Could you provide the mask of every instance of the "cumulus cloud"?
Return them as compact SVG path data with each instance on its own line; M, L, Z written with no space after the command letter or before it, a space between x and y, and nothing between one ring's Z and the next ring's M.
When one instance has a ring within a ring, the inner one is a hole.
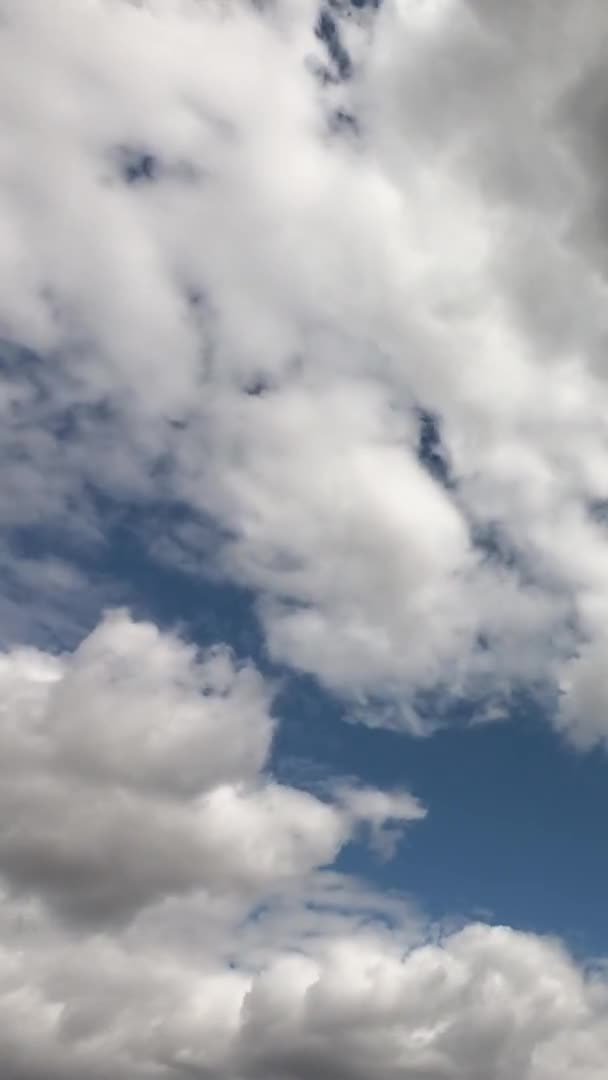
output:
M201 652L174 635L115 610L71 654L53 655L24 645L0 656L2 777L0 845L0 1026L3 1070L20 1080L115 1076L165 1079L185 1073L216 1078L272 1076L303 1080L314 1075L408 1077L557 1080L561 1075L596 1080L604 1066L608 1021L608 991L602 975L580 971L558 944L511 930L478 925L439 938L400 897L382 896L329 869L340 847L364 828L385 856L402 827L425 816L412 794L337 782L327 800L275 783L266 768L274 727L270 690L253 666L239 663L224 645Z
M217 647L200 656L193 647L147 623L134 622L125 611L109 614L71 655L55 657L27 647L0 655L2 769L0 871L15 889L44 894L60 913L81 920L123 919L154 900L204 887L215 893L250 892L296 878L332 861L359 825L367 821L380 836L385 822L399 825L424 816L424 810L413 796L342 788L339 801L324 802L305 792L280 785L264 772L274 731L268 688L252 666L237 664L227 648Z
M118 1075L169 1076L184 1068L230 1070L238 1058L241 1018L253 982L270 962L290 966L305 941L310 948L326 934L350 933L374 919L403 919L399 904L373 896L334 872L317 869L333 863L341 847L368 824L378 844L388 823L391 834L425 815L424 807L408 792L383 793L342 783L325 802L305 791L278 784L267 770L274 725L271 689L250 664L239 664L226 645L201 651L150 623L134 621L126 611L113 611L71 654L53 655L25 645L0 655L0 742L2 763L0 847L0 1059L6 1074L21 1078Z
M602 974L580 971L558 944L504 928L473 925L435 941L421 941L420 928L402 924L394 930L363 917L365 898L351 893L351 912L317 913L315 936L307 935L303 911L292 905L288 920L292 933L273 937L276 915L271 905L249 936L242 936L238 963L226 963L220 952L230 934L230 920L213 914L204 900L180 904L156 924L157 939L150 940L152 925L141 922L114 935L69 936L31 903L17 908L5 898L0 909L5 944L0 965L3 1067L19 1080L108 1075L170 1078L182 1074L211 1077L287 1077L302 1080L318 1075L355 1078L373 1073L383 1078L511 1080L526 1076L530 1080L599 1080L605 1070L607 990ZM211 920L214 939L201 940L196 927ZM349 889L341 890L333 899L346 905ZM259 948L266 933L271 947Z
M26 646L1 655L0 1032L2 1070L17 1080L79 1080L84 1076L165 1080L185 1074L216 1080L323 1076L405 1078L504 1080L600 1080L608 1047L608 986L602 971L580 969L557 942L509 929L478 924L442 934L399 896L383 895L325 866L364 827L385 856L404 825L423 818L425 810L408 791L385 792L350 783L335 783L327 800L275 783L266 767L274 726L270 690L253 666L239 663L224 645L202 652L167 631L112 611L72 654L54 655Z

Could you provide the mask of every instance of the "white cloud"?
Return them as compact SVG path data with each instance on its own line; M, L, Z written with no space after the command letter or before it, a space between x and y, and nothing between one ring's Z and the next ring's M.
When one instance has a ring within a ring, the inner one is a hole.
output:
M373 788L339 785L334 792L337 798L350 813L356 822L361 822L369 832L372 845L378 854L385 858L391 858L401 837L402 822L424 818L427 810L409 792L393 791L383 791Z
M604 529L588 510L606 497L606 394L602 357L606 331L601 158L604 88L598 48L606 13L599 3L560 7L564 28L547 51L543 6L388 4L372 20L351 19L346 34L358 57L351 84L321 91L306 61L321 48L312 31L316 8L304 2L264 11L236 3L226 15L195 3L6 3L0 41L3 80L0 215L3 288L0 323L4 337L41 353L37 362L5 348L2 381L3 522L70 521L80 530L97 527L86 484L135 500L172 494L213 517L231 538L220 558L225 571L259 591L262 623L273 655L309 672L362 707L382 697L392 705L372 714L424 730L413 706L417 691L437 686L455 693L547 677L571 685L562 663L580 629L582 666L597 684L608 598ZM424 473L416 459L415 403L437 414L455 487L448 492ZM469 528L489 522L504 531L525 573L480 561ZM561 712L563 725L604 735L603 705L589 721L587 699L573 689ZM153 155L158 182L121 182L125 150ZM329 137L326 110L339 105L357 114L360 138ZM41 618L12 607L7 616L24 636L36 634ZM268 392L249 397L242 388L257 385Z
M163 897L204 887L212 892L256 894L257 890L307 874L318 866L330 863L361 822L369 821L376 832L388 821L398 827L425 814L413 797L352 793L333 803L276 783L265 772L273 731L269 690L252 666L238 665L224 646L201 655L191 646L147 623L133 622L126 612L114 612L103 621L72 655L53 657L32 649L18 649L0 656L2 777L0 843L0 872L15 889L42 893L66 916L82 920L118 920Z
M555 723L582 747L606 737L607 491L605 120L605 3L385 2L379 12L334 13L355 63L351 81L322 87L311 72L322 57L313 2L213 5L187 0L5 0L0 15L0 510L4 527L64 528L80 540L103 535L105 523L90 489L138 508L150 500L179 499L192 520L146 539L163 556L199 568L197 514L219 528L214 569L253 589L271 654L351 699L356 716L427 732L434 722L415 711L418 691L486 695L483 715L519 681L550 680L564 691ZM2 612L7 637L27 643L0 655L0 1065L10 1080L169 1080L184 1073L213 1080L368 1080L601 1080L608 1051L608 990L604 975L583 970L554 941L480 924L439 938L396 898L379 897L331 869L342 846L364 833L384 856L424 809L412 795L333 782L324 799L275 781L268 765L274 727L271 692L259 673L223 646L201 653L176 636L120 612L107 615L73 652L55 656L27 646L42 636L72 637L89 623L102 595L60 556L21 556L3 539L0 554L11 581ZM449 486L430 476L418 460L419 408L437 417ZM354 118L337 135L335 109Z
M603 532L587 514L588 503L606 498L606 394L601 357L606 331L598 151L604 89L596 51L606 17L602 4L560 6L566 29L547 51L542 11L469 4L386 4L375 15L335 16L356 61L352 80L323 89L310 70L324 49L313 33L317 7L307 1L263 8L237 3L222 11L192 2L13 3L4 5L0 174L3 291L0 318L3 337L39 352L41 360L3 366L3 521L63 521L68 506L80 530L98 526L86 485L134 502L170 496L213 518L232 538L220 557L223 569L260 592L262 622L273 653L361 704L384 697L394 722L422 728L413 704L420 688L469 693L479 680L507 692L512 681L556 677L578 619L587 638L586 595L607 606ZM436 413L454 486L448 491L425 474L416 458L418 404ZM479 561L469 529L490 523L503 530L526 572ZM359 136L330 135L329 113L337 107L356 116Z
M436 942L420 942L420 928L402 923L394 930L364 918L365 897L354 894L354 921L349 914L317 914L315 936L306 934L305 909L291 908L292 948L285 948L282 935L273 936L277 915L271 904L252 934L241 937L238 963L228 964L221 952L235 935L228 918L218 919L203 898L182 902L156 927L139 923L114 935L69 936L32 903L17 909L6 898L0 909L5 946L0 959L1 1004L0 1019L5 1070L22 1080L55 1077L99 1076L168 1078L184 1072L216 1078L288 1076L299 1080L318 1075L355 1078L373 1074L383 1078L427 1076L443 1080L562 1080L598 1080L603 1074L608 1037L606 984L602 975L584 974L556 943L505 928L471 925ZM211 918L215 935L202 941L196 930ZM256 945L266 937L271 945L262 954Z
M0 1054L2 1070L18 1078L89 1076L168 1077L193 1058L195 1067L230 1070L239 1056L244 1003L262 968L272 961L281 967L304 944L314 949L326 934L355 932L376 910L392 920L403 916L395 901L383 900L331 872L318 873L367 822L378 841L388 823L391 836L426 813L414 796L341 785L327 801L274 781L267 768L274 727L269 689L252 665L238 663L225 645L201 653L174 635L115 610L71 654L53 655L25 646L0 655L0 819Z
M167 1080L183 1072L219 1080L315 1076L405 1078L504 1080L600 1080L608 1042L608 987L602 972L586 973L554 942L504 928L475 925L441 936L398 896L381 896L329 868L342 846L364 829L385 856L407 823L422 819L426 811L410 793L335 782L325 800L273 781L267 762L274 727L270 691L255 668L238 663L224 645L201 653L174 635L119 611L110 613L72 654L52 655L25 646L0 655L0 793L0 1055L3 1071L19 1080L77 1080L84 1076Z

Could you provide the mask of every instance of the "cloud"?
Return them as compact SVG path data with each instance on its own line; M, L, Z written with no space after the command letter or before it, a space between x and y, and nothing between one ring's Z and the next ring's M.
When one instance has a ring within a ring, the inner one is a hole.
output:
M362 823L370 835L372 847L384 858L389 858L393 855L401 837L403 822L421 819L426 816L426 810L417 799L408 792L392 791L383 791L372 788L339 784L335 789L335 797L347 809L354 821Z
M438 669L470 653L479 619L464 609L464 585L471 563L466 526L458 510L417 465L409 404L424 387L398 385L381 358L377 379L369 370L397 332L406 350L414 332L422 355L428 350L427 335L395 318L396 288L418 292L420 274L436 253L422 251L413 218L438 209L432 190L405 202L388 169L323 131L323 98L305 63L316 47L312 4L291 5L284 18L238 6L223 20L193 4L96 4L78 12L65 2L50 14L41 6L10 6L4 32L8 94L19 152L6 158L5 216L14 240L3 320L7 336L54 358L50 406L19 386L20 409L42 434L27 439L25 459L8 468L21 488L20 513L44 507L39 488L51 455L59 481L45 495L58 505L91 474L111 490L149 489L148 471L165 454L176 465L173 484L194 508L209 510L236 536L225 560L233 573L269 593L264 619L274 652L344 690L358 672L363 692L393 680L399 693L408 680L434 681ZM49 414L109 401L103 417L78 418L74 439L52 438ZM40 130L56 131L55 149L44 170L36 169L32 153L41 153ZM44 102L27 90L27 62L51 89ZM421 610L434 606L438 615L424 635L420 632ZM25 191L15 194L22 161L30 161ZM270 391L250 398L242 390L259 380ZM220 57L239 57L237 79ZM78 198L67 199L65 168ZM401 243L413 252L410 266L402 259ZM210 62L198 63L203 41ZM25 281L14 270L30 263ZM485 239L475 221L477 248ZM166 427L173 417L186 427ZM344 550L357 539L358 553ZM188 297L202 300L192 311Z
M88 1076L166 1080L184 1073L213 1079L279 1077L306 1080L313 1076L403 1078L530 1080L597 1080L604 1072L608 1033L608 989L602 969L585 971L556 942L506 928L475 924L443 935L399 896L381 895L331 868L341 846L364 831L385 856L406 824L423 818L425 810L410 793L335 781L325 799L275 782L266 767L274 726L269 688L251 664L240 664L224 645L201 652L173 634L114 610L71 654L54 655L25 646L1 655L0 1039L3 1071L19 1080L66 1080Z
M365 897L350 889L350 911L317 912L315 935L306 934L305 906L288 905L292 948L283 947L285 923L271 905L251 933L241 935L239 962L227 962L221 951L235 938L229 922L200 897L158 914L156 924L142 921L113 935L69 935L33 904L16 907L5 898L0 909L5 945L0 966L2 1001L0 1016L5 1070L20 1080L76 1076L169 1077L182 1074L211 1077L287 1076L300 1080L314 1076L363 1077L372 1069L382 1078L454 1080L462 1077L509 1080L524 1076L532 1080L599 1080L605 1065L607 992L603 975L581 972L557 943L504 928L475 924L437 940L421 940L419 927L402 922L394 930L363 916ZM334 901L348 903L349 889L335 891ZM208 923L214 936L196 935Z
M277 784L264 772L274 731L270 694L260 675L250 665L238 665L226 647L217 647L202 655L179 639L120 611L109 614L71 655L54 656L23 647L0 656L3 710L0 732L3 777L1 797L0 871L15 889L44 895L68 919L102 921L127 918L139 909L164 897L205 887L215 893L244 892L253 897L259 889L301 876L331 862L360 824L368 821L377 833L388 820L399 827L425 814L413 796L343 791L340 800L326 803L305 792Z
M342 846L367 834L378 851L387 857L405 827L424 818L425 808L407 791L379 791L359 783L333 781L324 798L275 782L267 767L274 726L271 691L258 671L221 645L202 652L175 635L120 610L110 612L73 653L51 654L25 645L0 655L0 761L0 1037L2 1069L17 1080L78 1080L83 1076L168 1080L183 1073L218 1080L317 1076L403 1078L530 1080L599 1080L605 1067L608 1025L608 987L602 970L580 969L557 942L510 929L477 924L443 934L401 897L382 894L336 871L333 864Z
M183 1074L213 1080L368 1080L600 1080L608 1052L608 989L604 972L576 964L557 941L481 923L442 933L399 897L383 896L336 871L340 850L363 839L388 858L405 829L427 812L412 794L333 780L317 794L276 781L268 765L276 723L272 690L259 671L221 644L203 651L121 609L94 619L108 597L78 564L78 551L108 538L108 506L129 506L149 556L196 574L220 574L254 592L270 658L311 675L348 702L355 718L429 734L457 699L499 715L519 684L562 690L552 722L581 748L605 739L607 416L606 380L605 5L404 0L320 11L312 0L216 6L189 0L4 0L0 17L0 563L8 583L1 614L8 647L0 656L0 1036L2 1072L13 1080L171 1080ZM152 528L144 511L161 505L165 524Z
M195 513L206 512L234 536L221 565L263 593L262 620L274 653L354 698L411 698L440 679L460 693L489 662L477 643L489 635L498 679L513 680L521 669L551 672L563 660L573 613L589 636L584 598L604 593L604 536L587 509L606 495L605 394L602 363L605 322L600 143L605 90L598 48L606 15L598 3L562 7L557 66L545 48L545 7L403 3L351 18L337 11L334 21L352 61L351 79L322 87L312 73L324 50L314 33L316 6L304 2L259 10L236 3L225 18L198 4L61 3L5 4L2 31L4 89L1 207L4 293L0 321L13 361L3 365L3 521L59 520L70 505L93 516L86 485L135 500L177 491ZM454 484L451 492L422 474L416 454L416 406L436 412ZM480 570L471 525L491 522L505 529L526 572ZM338 135L328 121L338 107L357 119L357 137ZM290 498L309 527L285 526Z
M601 356L606 330L599 141L605 90L597 49L606 13L598 3L561 7L564 28L548 54L543 4L527 10L475 4L387 3L377 10L334 9L332 22L350 66L348 79L319 80L327 49L315 34L316 4L232 5L228 13L189 1L60 3L5 4L0 40L3 73L0 211L4 289L1 301L3 520L9 528L43 521L92 535L104 525L91 490L134 505L178 498L193 519L213 520L222 539L215 568L259 592L261 622L274 658L309 672L353 702L356 715L429 730L416 705L420 693L507 698L514 684L561 681L560 668L581 638L593 638L587 597L606 607L604 531L589 509L606 498L605 389ZM420 462L420 408L434 414L449 485ZM492 532L506 538L510 561L478 540ZM150 550L172 551L155 535Z
M87 1076L168 1076L188 1067L229 1070L241 1051L236 1043L244 1002L262 965L291 963L288 953L320 942L325 934L346 933L378 920L377 933L403 918L401 904L375 896L335 872L318 870L333 863L341 847L368 825L378 843L388 823L391 837L426 811L408 792L383 793L342 784L324 801L305 791L278 784L268 772L267 761L275 726L271 690L251 664L239 664L225 645L201 652L176 636L121 610L109 613L72 654L53 655L25 645L0 655L2 792L0 796L0 1033L2 1069L19 1078Z

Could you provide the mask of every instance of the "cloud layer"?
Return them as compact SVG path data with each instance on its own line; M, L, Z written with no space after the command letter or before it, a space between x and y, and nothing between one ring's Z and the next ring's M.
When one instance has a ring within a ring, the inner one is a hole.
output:
M599 150L605 91L599 48L606 16L599 2L554 8L418 2L336 11L319 22L312 2L217 9L190 1L5 3L1 35L3 94L0 223L2 234L3 522L18 529L42 518L53 527L69 512L84 537L100 529L93 491L121 500L179 499L193 520L213 521L223 542L213 552L215 568L259 592L262 624L273 656L310 673L352 701L357 715L421 729L433 726L417 707L422 693L506 697L515 683L570 685L560 666L589 640L586 666L601 649L605 605L606 392L601 361L606 319ZM424 457L420 409L435 419L437 472ZM155 546L179 558L180 530ZM561 712L561 726L572 727L572 696ZM564 27L548 50L546 22Z
M90 581L77 557L106 542L112 507L134 514L146 555L200 576L214 574L251 590L270 659L313 676L363 721L429 734L457 702L488 718L523 686L554 703L548 720L583 749L608 738L606 521L608 461L605 144L607 10L604 1L399 0L367 5L176 0L4 0L0 8L0 567L7 584L0 611L4 648L0 663L0 1069L11 1080L170 1080L182 1076L230 1080L601 1080L608 1051L608 989L604 971L577 965L557 941L481 923L443 933L399 897L381 896L337 870L340 852L363 839L388 858L406 826L427 813L413 795L330 781L323 796L278 782L268 766L275 725L273 692L262 673L223 644L204 650L121 609L95 617L118 582Z
M271 1077L308 1080L314 1076L408 1078L503 1080L599 1080L604 1070L608 1036L608 986L602 973L580 971L558 943L504 928L475 925L440 935L399 897L382 896L325 866L364 825L385 855L405 825L424 816L424 808L409 794L337 784L331 801L276 783L264 769L273 730L268 689L253 667L238 664L225 646L201 654L180 639L113 611L74 652L58 657L25 647L1 656L2 709L0 736L2 766L0 848L0 1037L3 1071L17 1080L67 1080L87 1076L167 1080L184 1074L219 1079Z
M269 909L240 935L238 959L227 960L236 926L205 897L159 908L156 916L115 934L69 934L43 916L37 906L2 902L1 915L4 944L0 964L0 1025L5 1073L23 1080L100 1076L166 1078L188 1075L222 1078L286 1077L304 1080L320 1075L358 1079L373 1072L384 1079L478 1080L601 1080L607 1047L607 988L603 976L582 973L557 944L504 928L473 924L436 942L419 943L419 927L388 932L380 919L375 925L365 910L366 897L341 888L329 896L314 892L314 933L306 903Z

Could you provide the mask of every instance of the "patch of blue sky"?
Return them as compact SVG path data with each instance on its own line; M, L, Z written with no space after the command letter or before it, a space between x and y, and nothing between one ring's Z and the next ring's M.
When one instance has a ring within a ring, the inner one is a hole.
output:
M603 823L608 813L608 763L602 749L579 756L554 733L538 703L522 694L505 722L467 726L467 702L461 703L455 721L427 739L343 722L343 708L307 679L291 679L279 702L282 721L274 750L279 770L283 761L290 776L308 779L345 771L383 789L406 786L430 808L426 819L410 827L391 860L381 861L363 845L351 844L340 857L339 868L370 878L381 888L411 892L434 919L482 917L526 930L561 935L580 956L606 954L608 939L602 905L597 902L608 890L608 857L602 837Z

